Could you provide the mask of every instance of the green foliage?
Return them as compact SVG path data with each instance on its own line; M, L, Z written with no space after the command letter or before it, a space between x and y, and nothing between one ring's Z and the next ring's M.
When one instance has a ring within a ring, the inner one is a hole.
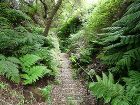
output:
M51 97L52 87L53 86L49 85L45 87L41 89L41 90L43 97L45 97L46 100L49 104L51 101Z
M70 59L72 63L76 63L77 57L73 55L71 55L69 59Z
M140 85L140 73L138 72L131 71L130 73L129 71L130 75L129 73L130 78L126 78L124 79L126 83L126 84L127 85L123 86L117 83L114 83L113 75L110 73L109 72L109 76L105 76L107 75L103 73L102 76L103 74L102 78L97 75L96 74L97 82L94 82L89 85L90 88L94 95L98 97L96 98L100 98L103 97L106 103L111 103L111 105L140 105L139 101L140 97L139 89Z
M101 1L100 4L99 4L94 8L93 12L92 12L90 17L86 24L87 24L86 27L86 32L91 36L90 38L94 36L92 34L99 31L104 27L109 26L115 19L114 17L115 15L118 11L123 1L124 0L103 0L105 1ZM94 38L96 37L95 35Z
M22 74L23 82L26 86L28 84L32 84L32 83L37 81L38 80L40 79L38 78L42 78L45 74L49 74L51 71L49 69L48 70L46 66L40 66L39 64L39 67L36 63L40 60L42 59L39 57L39 56L31 54L26 54L28 55L25 55L22 57L20 59L22 63L23 70L21 70L25 73Z
M102 80L100 77L96 76L98 81L94 83L91 84L91 89L98 98L103 97L105 100L105 102L109 102L113 105L140 105L140 101L139 103L140 97L139 91L140 83L139 85L140 77L139 68L140 54L140 50L139 45L140 47L140 43L139 36L140 38L139 31L139 24L140 14L139 16L140 9L139 0L135 1L133 1L133 3L128 7L126 12L121 19L113 23L111 27L104 28L103 31L105 33L100 34L102 39L100 40L103 45L105 46L103 50L104 50L99 56L103 61L104 63L108 65L109 70L113 72L116 77L120 79L120 77L128 75L130 77L127 77L123 78L123 79L126 84L124 86L120 86L124 88L122 93L117 95L118 96L111 96L115 92L119 93L119 90L114 90L114 92L110 93L113 88L113 85L120 85L117 83L118 84L112 83L114 84L109 86L111 87L106 87L105 88L104 83L107 77L107 84L110 84L109 80L113 80L109 78L111 74L109 74L108 78L104 73ZM115 73L119 74L117 77ZM101 92L97 91L101 89ZM136 71L133 70L135 69Z
M0 89L5 89L7 86L8 85L2 82L0 82Z
M139 37L140 37L138 29L139 25L139 21L140 17L139 12L140 12L138 8L139 5L135 2L139 2L137 1L136 1L130 5L127 10L127 11L123 17L119 20L114 23L113 23L112 27L106 28L104 29L105 33L103 33L103 37L102 39L104 46L105 44L104 51L104 55L102 58L104 62L114 68L115 67L114 71L124 71L134 69L132 68L138 69L138 63L135 63L140 61L140 47L139 49L140 44L139 44L140 42ZM112 69L111 67L110 71ZM136 6L137 8L135 8Z
M47 68L51 70L51 71L50 75L54 75L53 76L57 75L59 62L58 59L58 53L54 50L53 49L49 50L48 48L43 48L38 50L34 53L37 55L41 57L42 59L42 60L47 67Z
M10 54L9 53L13 54L14 53L15 55L19 54L23 54L21 55L33 52L35 50L39 49L39 47L41 47L44 43L46 39L45 37L37 34L32 34L27 31L24 27L20 26L18 28L17 26L14 30L12 29L6 29L0 30L0 34L1 38L0 41L0 45L1 53L6 53Z
M20 80L19 69L18 71L19 67L18 64L20 64L20 62L17 58L13 57L9 57L7 58L2 55L0 57L1 58L0 61L0 75L3 75L7 77L5 78L7 78L14 82L19 83L20 81Z
M9 9L0 8L0 15L6 18L12 23L15 25L21 24L23 21L31 20L30 17L29 18L26 14L19 10ZM14 15L13 16L13 14L14 14Z
M0 17L0 27L4 29L5 28L10 28L11 26L10 22L8 21L9 20L3 17Z
M91 63L92 59L91 58L93 49L92 51L92 48L88 47L86 48L81 49L80 56L80 62L86 64L87 64Z
M57 36L53 34L51 36L50 34L47 38L47 41L46 41L49 47L49 48L53 48L57 50L59 53L60 48L59 50L60 45L59 47L59 41Z
M58 31L58 36L59 36L61 40L60 45L60 49L64 51L66 51L66 50L68 46L67 46L69 43L68 39L71 33L72 34L73 34L77 32L80 28L82 23L78 16L74 16L71 18L66 22L65 23Z
M39 34L43 34L44 28L41 27L37 25L27 24L26 27L26 29L31 31L32 33Z
M1 25L0 34L0 38L1 36L0 43L0 54L4 54L0 56L0 64L1 62L0 69L0 75L4 75L5 76L10 80L11 80L16 83L22 82L25 85L31 84L44 77L45 76L51 76L55 77L58 69L58 64L57 60L54 55L53 56L54 52L51 48L59 50L59 45L56 37L48 38L42 35L43 31L43 28L37 27L34 26L36 25L31 24L32 22L28 16L24 13L19 10L9 9L11 8L0 8L0 27ZM53 47L48 46L46 41L50 41ZM29 20L31 21L30 25L26 24Z
M80 27L80 22L81 24L79 17L75 16L71 18L60 28L58 35L63 38L68 37L69 37L70 34L75 33L76 33L77 29Z
M84 46L80 46L84 44L82 43L85 43L86 39L85 35L85 31L83 30L79 30L77 33L73 34L71 34L68 40L69 44L68 48L69 48L70 51L74 52L75 50L80 48Z
M22 63L23 67L26 67L24 68L28 67L27 68L31 66L35 64L35 63L41 59L40 57L32 54L29 54L25 55L22 57L20 59Z
M91 83L89 87L90 87L91 91L93 92L96 97L97 95L97 98L101 98L102 96L104 98L106 103L110 102L113 97L117 97L123 95L124 88L120 85L119 84L115 84L114 81L113 76L110 72L108 77L107 78L106 74L103 73L102 76L103 74L103 78L102 78L97 75L96 74L97 82Z
M24 85L31 84L37 81L37 79L38 81L40 77L41 78L46 74L48 73L49 75L50 71L50 70L45 67L47 66L34 66L28 69L27 67L26 70L22 70L26 73L21 75L24 80L23 79L23 83Z

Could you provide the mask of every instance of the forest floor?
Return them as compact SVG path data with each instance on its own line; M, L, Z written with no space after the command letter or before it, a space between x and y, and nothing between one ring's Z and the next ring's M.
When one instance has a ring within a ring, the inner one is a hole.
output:
M60 83L59 85L55 85L53 86L52 95L52 105L95 105L95 98L93 96L89 95L87 90L85 86L83 85L81 81L77 79L76 81L73 77L73 72L71 68L71 65L69 59L68 54L62 53L60 55L60 62L61 66L60 70L60 75L58 77L59 81L60 79Z

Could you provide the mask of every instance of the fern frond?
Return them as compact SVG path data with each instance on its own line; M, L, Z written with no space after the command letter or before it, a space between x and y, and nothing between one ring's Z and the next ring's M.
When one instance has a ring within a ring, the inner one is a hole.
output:
M140 22L138 22L138 24L130 31L132 32L136 32L140 31Z
M21 64L21 61L15 57L8 57L7 60L13 63L17 64Z
M102 31L109 32L119 31L121 28L122 27L106 27L108 28L103 28Z
M119 39L120 37L120 35L112 35L114 36L109 36L103 39L105 41L103 42L104 44L113 42Z
M133 13L125 16L123 17L119 20L112 24L115 26L119 25L120 27L120 25L123 26L130 26L132 22L133 23L137 23L135 22L139 21L140 17L140 11Z
M128 98L131 105L140 105L139 101L140 103L139 98L140 100L140 72L138 71L131 71L133 70L129 71L129 78L127 77L122 79L126 82L126 94L125 94L127 98Z
M140 86L140 72L136 71L129 71L129 77L131 78L123 78L123 79L126 83L126 85L131 87L135 87L139 88Z
M123 46L122 43L115 43L117 44L112 44L106 47L104 47L104 50L110 50L114 48L122 47Z
M125 96L121 95L123 96L118 96L113 99L111 103L111 105L130 105L129 101L128 100Z
M138 44L140 36L140 35L129 35L127 36L121 36L121 43L124 44Z
M45 98L47 102L52 100L50 100L51 97L52 87L53 86L49 85L41 89L41 91L44 98L45 96Z
M6 58L4 55L0 54L0 60L5 60Z
M41 59L39 56L31 54L27 54L22 57L20 57L20 59L22 63L23 67L26 67L24 68L29 67L33 65L39 60Z
M134 13L140 10L140 2L136 3L137 2L132 3L128 8L128 11L123 15L128 15L132 13Z
M140 48L139 47L128 51L125 53L124 54L122 58L122 59L117 62L117 66L122 67L120 68L124 68L126 66L129 71L131 65L133 65L133 64L136 60L140 59Z
M34 66L31 68L26 70L25 73L27 74L23 74L21 75L24 80L23 79L23 83L24 85L31 84L34 82L36 82L36 81L40 79L38 78L42 78L45 74L49 74L51 71L50 70L45 67L47 66Z
M4 75L9 79L14 82L19 83L20 79L18 67L19 66L14 63L9 61L3 60L1 60L0 63L0 75Z
M93 93L96 97L97 95L97 98L101 98L102 96L104 98L106 103L110 102L113 98L123 94L124 90L124 89L121 85L117 84L114 83L113 75L110 73L109 72L109 77L107 77L107 75L103 73L102 76L103 74L103 78L101 79L100 80L99 76L96 76L98 80L98 82L94 82L89 85L90 89Z

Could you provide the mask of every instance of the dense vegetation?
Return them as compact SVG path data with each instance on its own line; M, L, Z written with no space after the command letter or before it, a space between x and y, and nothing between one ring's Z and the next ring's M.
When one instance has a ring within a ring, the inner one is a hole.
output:
M5 77L9 80L14 84L24 85L28 87L28 85L35 85L37 81L41 80L46 77L48 80L46 81L55 81L58 75L59 71L59 55L60 51L69 53L72 64L73 71L75 72L75 78L84 79L84 84L88 87L92 94L92 95L96 96L98 105L103 105L104 103L110 105L140 105L140 58L140 0L99 0L97 4L92 5L91 7L87 8L82 7L82 3L74 0L71 1L71 5L67 0L60 6L62 1L58 5L53 2L44 1L40 0L40 3L38 0L34 3L22 2L25 0L21 0L21 4L18 9L13 7L11 3L0 0L0 70L0 76ZM41 88L42 96L46 97L45 100L50 101L50 97L51 85ZM54 6L54 9L57 9L52 18L53 8L51 13L51 11L51 6ZM46 2L49 4L48 11L45 11ZM0 82L0 89L5 85ZM52 19L50 24L49 18ZM47 29L47 33L43 30Z
M75 56L74 54L71 55L71 59L73 63L74 68L80 68L74 71L79 73L85 77L86 81L90 81L94 80L94 82L91 82L89 86L90 89L93 93L99 99L103 98L105 103L108 103L112 105L140 105L139 98L140 94L139 93L139 86L140 88L139 80L140 82L139 73L139 60L140 56L139 43L139 10L140 12L139 5L140 1L139 0L128 2L120 0L115 1L113 0L106 0L105 2L101 2L93 11L87 22L85 24L82 30L75 34L71 35L70 39L72 43L71 46L76 48L79 43L80 48L77 54L80 52L80 55ZM80 41L85 42L82 47ZM124 6L125 3L128 6ZM122 7L124 11L121 11ZM74 43L77 42L77 45ZM96 80L95 78L96 75Z

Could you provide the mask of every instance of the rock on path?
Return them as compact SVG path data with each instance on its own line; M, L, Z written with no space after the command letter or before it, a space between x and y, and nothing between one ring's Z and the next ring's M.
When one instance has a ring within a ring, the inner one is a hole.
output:
M68 55L64 53L61 53L60 56L61 69L60 76L57 78L61 81L59 85L55 85L53 86L52 95L52 100L51 105L95 105L95 98L89 95L87 95L87 91L85 87L81 84L80 80L74 80L72 76L72 70L70 65L70 61L68 59Z

